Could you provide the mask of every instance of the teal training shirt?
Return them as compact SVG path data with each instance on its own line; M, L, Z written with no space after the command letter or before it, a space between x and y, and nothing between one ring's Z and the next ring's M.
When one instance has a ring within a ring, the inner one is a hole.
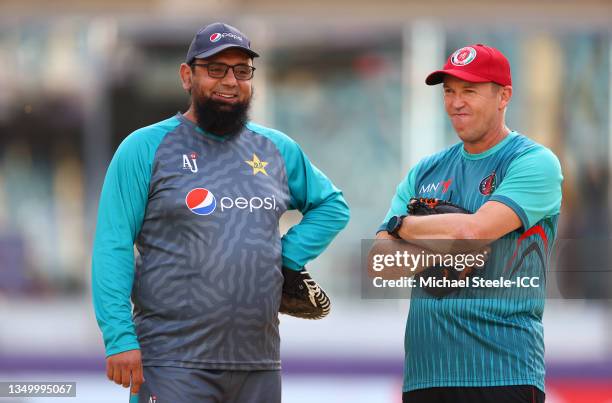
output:
M542 319L545 296L543 286L526 296L489 298L484 291L475 289L461 289L451 298L418 298L420 290L414 290L406 327L405 352L404 391L435 387L474 386L533 385L544 391L544 345ZM481 154L468 154L463 147L462 142L420 161L399 185L380 231L391 216L404 214L410 197L434 197L451 201L475 213L487 200L500 202L511 208L521 220L523 226L495 242L492 253L484 270L485 278L497 279L512 274L538 277L544 285L549 258L555 237L561 202L561 184L563 179L558 159L551 151L516 132L512 132L499 143Z
M140 347L144 366L170 366L233 370L270 370L280 368L280 345L278 312L283 281L282 266L297 270L321 253L348 222L349 210L340 190L310 162L297 143L281 132L250 123L237 136L222 138L205 133L182 115L178 115L130 134L117 149L108 169L101 194L92 261L92 284L95 313L104 338L107 356ZM278 226L282 213L297 208L303 215L302 221L281 238ZM134 244L140 258L134 259Z

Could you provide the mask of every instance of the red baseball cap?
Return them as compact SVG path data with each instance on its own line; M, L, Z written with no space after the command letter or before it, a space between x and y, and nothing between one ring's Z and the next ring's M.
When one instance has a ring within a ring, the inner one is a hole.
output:
M425 81L427 85L435 85L443 82L445 73L469 82L493 82L503 86L512 85L510 66L506 57L497 49L480 44L474 44L456 50L448 59L442 70L438 70L428 75Z

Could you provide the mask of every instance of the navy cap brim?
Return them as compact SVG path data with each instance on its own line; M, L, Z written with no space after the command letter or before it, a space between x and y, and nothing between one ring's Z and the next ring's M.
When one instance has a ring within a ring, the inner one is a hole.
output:
M233 48L241 50L248 54L251 57L259 57L259 54L250 49L246 47L234 44L224 44L197 55L192 58L197 59L205 58L209 57L228 49Z

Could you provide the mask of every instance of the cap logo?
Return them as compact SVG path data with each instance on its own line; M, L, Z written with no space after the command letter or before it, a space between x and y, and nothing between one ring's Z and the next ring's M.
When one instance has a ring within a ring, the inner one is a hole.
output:
M213 33L209 38L212 43L216 42L225 37L233 38L234 39L242 42L243 38L239 36L232 33L224 32L226 33Z
M477 53L475 49L471 47L464 47L459 49L452 54L451 59L451 63L456 66L463 66L467 65L473 61L476 57Z

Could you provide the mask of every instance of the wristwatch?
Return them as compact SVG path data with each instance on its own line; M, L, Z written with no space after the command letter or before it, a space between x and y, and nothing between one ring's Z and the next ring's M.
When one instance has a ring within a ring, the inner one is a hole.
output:
M389 234L397 238L401 238L398 233L400 228L402 224L403 219L407 216L405 215L401 215L399 216L392 216L387 223L386 230Z

